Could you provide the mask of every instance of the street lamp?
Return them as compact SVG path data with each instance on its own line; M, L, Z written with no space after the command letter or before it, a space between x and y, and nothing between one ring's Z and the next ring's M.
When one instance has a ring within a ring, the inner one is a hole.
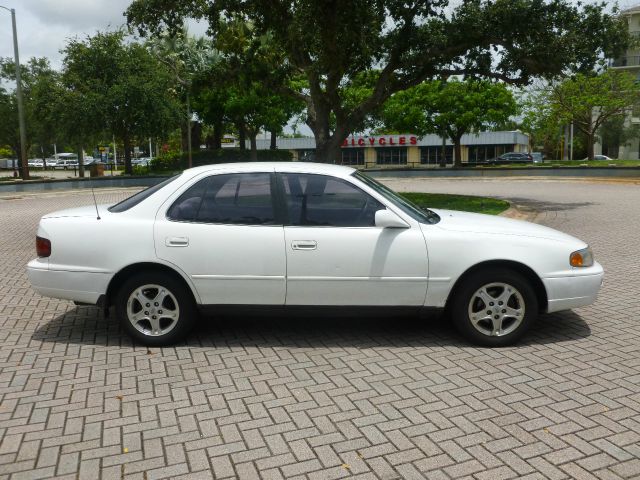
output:
M15 9L10 9L1 5L0 8L1 8L10 12L12 17L13 39L15 63L16 75L18 112L20 136L20 171L22 179L25 180L29 179L29 174L26 150L26 131L24 115L20 65L19 58L15 13Z

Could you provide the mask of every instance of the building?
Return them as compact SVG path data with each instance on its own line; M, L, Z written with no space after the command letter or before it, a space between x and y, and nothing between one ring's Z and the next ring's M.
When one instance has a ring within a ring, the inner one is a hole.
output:
M390 134L388 135L353 136L346 139L342 146L342 164L365 168L406 166L411 167L439 166L442 153L442 138L435 135L418 136L413 134ZM462 146L461 151L462 163L481 163L507 152L529 152L529 136L517 131L499 131L464 135L461 142ZM277 138L277 149L292 151L294 161L315 161L315 142L314 138L306 137L302 138ZM448 140L446 146L445 160L450 166L453 162L453 145ZM269 149L271 142L267 139L257 139L257 148L261 150Z
M613 70L624 71L634 74L639 82L640 80L640 47L636 46L631 49L626 51L624 56L609 61L609 67ZM640 38L640 5L621 11L620 15L626 19L630 33L633 37ZM640 145L640 139L635 138L628 141L626 145L620 145L617 156L617 158L624 159L639 159ZM629 114L625 122L625 127L629 127L633 125L640 125L640 118L631 114ZM595 144L595 154L601 154L602 150L600 144Z

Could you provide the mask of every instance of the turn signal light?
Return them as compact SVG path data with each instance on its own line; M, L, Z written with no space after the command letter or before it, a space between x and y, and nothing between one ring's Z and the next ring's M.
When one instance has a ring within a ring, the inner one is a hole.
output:
M570 254L570 265L573 267L589 267L593 265L593 255L591 250L588 246L587 248L576 251Z
M49 257L51 254L51 244L50 240L42 237L36 236L36 249L38 257Z

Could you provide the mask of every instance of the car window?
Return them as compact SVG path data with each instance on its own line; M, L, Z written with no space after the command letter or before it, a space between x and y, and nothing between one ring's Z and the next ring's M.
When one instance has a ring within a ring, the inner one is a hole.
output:
M290 174L281 174L283 181L290 225L299 226L375 227L375 212L386 207L366 193L350 183L341 179L324 175L304 174Z
M181 175L175 175L157 184L139 192L116 204L108 208L109 211L113 213L119 213L128 210L141 202L157 191L178 178Z
M194 184L177 199L167 212L167 217L172 220L205 223L237 224L246 225L272 225L276 223L271 192L271 176L267 173L243 173L237 174L213 175Z

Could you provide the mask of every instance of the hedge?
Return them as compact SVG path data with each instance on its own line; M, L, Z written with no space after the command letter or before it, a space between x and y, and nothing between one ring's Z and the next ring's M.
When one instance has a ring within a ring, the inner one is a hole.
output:
M215 150L201 150L192 152L192 162L194 167L203 165L225 163L247 162L251 161L251 154L250 150L229 149L219 149ZM153 159L150 164L149 171L154 172L183 170L188 168L188 156L186 152L179 154L167 154ZM290 151L286 150L257 150L258 162L271 161L292 161L292 155Z

